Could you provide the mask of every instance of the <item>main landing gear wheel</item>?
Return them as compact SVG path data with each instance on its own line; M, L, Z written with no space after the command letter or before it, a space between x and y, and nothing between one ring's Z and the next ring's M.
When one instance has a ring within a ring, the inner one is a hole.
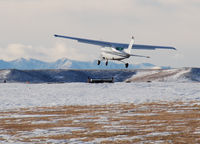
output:
M129 64L127 63L126 62L125 67L128 68Z
M107 66L108 65L108 61L106 61L105 65Z
M99 60L98 59L97 65L100 65L101 61Z

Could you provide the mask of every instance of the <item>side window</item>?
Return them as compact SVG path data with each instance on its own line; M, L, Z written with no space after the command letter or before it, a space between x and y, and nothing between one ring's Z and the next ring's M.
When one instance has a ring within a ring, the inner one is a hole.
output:
M124 48L117 47L116 50L122 51Z

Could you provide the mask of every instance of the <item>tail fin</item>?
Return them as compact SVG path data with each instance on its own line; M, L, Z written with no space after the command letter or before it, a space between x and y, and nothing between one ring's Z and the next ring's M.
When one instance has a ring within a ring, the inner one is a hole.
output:
M134 42L134 37L132 36L128 49L125 49L125 53L126 51L129 55L131 52L131 50L133 45L135 41Z

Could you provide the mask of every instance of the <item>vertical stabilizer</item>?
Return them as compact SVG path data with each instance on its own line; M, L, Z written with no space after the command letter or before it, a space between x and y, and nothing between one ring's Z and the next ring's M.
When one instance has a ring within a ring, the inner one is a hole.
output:
M125 49L125 53L126 51L129 55L131 52L131 50L134 43L134 37L132 36L128 49Z

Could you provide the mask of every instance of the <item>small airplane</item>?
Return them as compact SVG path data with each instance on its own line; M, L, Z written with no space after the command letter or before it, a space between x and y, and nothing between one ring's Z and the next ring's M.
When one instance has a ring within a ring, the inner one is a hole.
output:
M77 40L79 42L84 43L101 46L101 58L102 59L98 60L97 64L100 65L101 61L104 60L106 61L105 64L107 67L109 59L110 60L114 60L119 61L125 64L125 67L128 68L129 64L122 61L123 60L128 58L132 56L139 57L151 58L148 56L137 55L131 54L131 49L141 49L148 50L163 49L167 49L176 50L176 48L172 47L165 46L161 46L145 45L134 44L134 39L133 35L129 44L120 43L116 43L103 41L94 40L81 38L67 36L59 35L53 35L56 37L69 39L73 40Z

